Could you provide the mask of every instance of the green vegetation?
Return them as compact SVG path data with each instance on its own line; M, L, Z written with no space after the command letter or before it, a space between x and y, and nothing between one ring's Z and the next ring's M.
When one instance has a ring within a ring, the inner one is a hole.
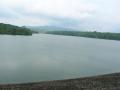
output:
M33 32L30 30L24 27L20 27L8 24L6 24L0 23L0 34L4 34L15 35L32 35Z
M97 31L91 32L89 32L85 31L87 32L83 31L85 32L81 31L49 31L45 33L50 34L62 35L75 36L85 37L94 38L103 39L116 40L120 40L120 33L115 33L101 32L95 32Z

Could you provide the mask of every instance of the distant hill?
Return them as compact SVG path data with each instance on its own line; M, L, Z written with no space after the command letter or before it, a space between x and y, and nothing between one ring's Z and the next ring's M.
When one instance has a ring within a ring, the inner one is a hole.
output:
M0 23L0 34L4 34L15 35L32 35L32 31L31 30L24 27L20 27L9 24Z
M27 28L31 29L32 31L36 31L36 32L48 34L61 35L72 36L83 37L94 38L101 39L116 40L120 40L120 33L107 32L103 32L91 31L87 31L76 29L66 28L62 27L50 26L28 26Z
M32 31L36 31L42 33L46 33L48 31L73 31L73 29L61 27L53 26L25 26L28 28L32 30Z

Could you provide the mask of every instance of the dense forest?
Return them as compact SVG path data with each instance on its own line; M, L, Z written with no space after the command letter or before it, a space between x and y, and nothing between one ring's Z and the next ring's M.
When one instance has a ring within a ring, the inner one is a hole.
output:
M50 34L62 35L75 36L85 37L94 38L103 39L116 40L120 40L120 33L115 33L103 32L99 32L93 31L95 32L81 31L49 31L45 33Z
M24 27L20 27L8 24L6 24L0 23L0 34L4 34L15 35L32 35L33 32L30 30Z

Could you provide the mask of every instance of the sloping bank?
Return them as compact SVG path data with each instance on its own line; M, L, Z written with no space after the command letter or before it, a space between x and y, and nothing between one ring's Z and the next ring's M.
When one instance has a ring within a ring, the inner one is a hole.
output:
M32 83L18 84L14 84L0 85L0 90L120 90L120 73L115 73L113 74L109 74L97 76L89 77L75 79L63 80L50 81L42 82Z

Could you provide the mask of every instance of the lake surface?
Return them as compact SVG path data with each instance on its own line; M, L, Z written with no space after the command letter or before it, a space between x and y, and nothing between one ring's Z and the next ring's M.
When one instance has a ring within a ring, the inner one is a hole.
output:
M35 34L32 36L18 36L4 35L0 35L0 83L12 83L33 82L38 81L55 80L62 79L77 78L87 76L116 72L120 72L120 41L107 40L97 39L93 39L80 37L66 36L51 35L43 34Z

